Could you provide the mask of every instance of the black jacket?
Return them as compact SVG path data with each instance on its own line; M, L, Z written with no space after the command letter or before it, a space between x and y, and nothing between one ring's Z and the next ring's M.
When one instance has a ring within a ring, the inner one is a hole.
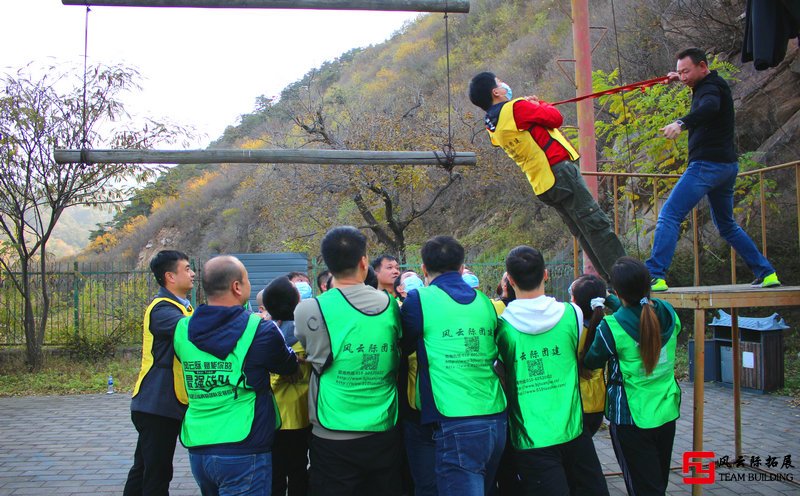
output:
M746 10L745 33L742 46L742 62L754 61L755 70L763 70L776 66L782 62L785 57L787 48L787 40L797 37L800 43L800 4L795 0L784 0L758 1L748 0Z
M693 89L691 112L681 119L688 129L688 162L701 160L724 163L730 163L738 161L734 141L734 107L730 88L724 79L719 76L716 71L712 71L706 77L696 84Z
M181 404L176 397L174 390L173 367L174 354L173 337L177 323L185 316L177 306L169 302L162 301L156 304L150 312L149 329L153 336L152 354L154 363L142 381L137 395L133 397L130 410L182 420L186 410L186 405ZM164 287L160 287L156 298L167 298L183 305L179 299Z

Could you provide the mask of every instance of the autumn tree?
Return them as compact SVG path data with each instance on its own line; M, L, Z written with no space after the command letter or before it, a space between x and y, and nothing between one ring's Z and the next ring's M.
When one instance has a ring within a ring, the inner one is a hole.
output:
M386 250L405 260L408 228L433 208L444 192L462 177L447 165L443 146L447 141L446 118L442 119L441 112L446 112L446 107L435 109L423 96L423 88L409 85L403 93L395 92L390 101L347 94L329 81L317 81L313 72L291 93L296 97L286 104L285 111L294 126L294 133L286 138L290 146L369 150L439 150L444 161L440 167L399 165L384 166L323 166L315 168L304 180L297 183L299 194L316 196L346 198L355 206L365 229L369 229ZM374 86L394 79L387 69L374 80ZM371 91L381 92L379 86Z
M74 205L96 205L122 202L128 195L132 183L146 181L156 172L156 168L133 164L92 165L79 163L59 164L53 160L53 148L84 148L92 145L113 148L145 148L161 142L172 142L186 132L179 128L150 120L139 127L120 125L119 120L127 115L120 97L137 88L138 72L121 66L95 66L87 71L84 84L78 71L52 67L37 69L27 66L14 73L3 74L0 96L0 226L4 249L0 253L0 267L22 297L24 305L24 325L28 366L34 371L42 366L42 349L50 305L47 244L64 210Z

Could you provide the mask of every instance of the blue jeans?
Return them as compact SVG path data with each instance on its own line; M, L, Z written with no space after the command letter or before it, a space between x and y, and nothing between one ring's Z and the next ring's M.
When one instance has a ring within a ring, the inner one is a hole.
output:
M671 264L679 235L680 225L688 214L700 201L704 195L708 197L713 221L720 234L735 250L757 277L762 278L776 271L761 253L748 235L735 221L733 215L733 203L734 185L738 171L738 163L721 163L705 161L692 161L673 189L658 217L653 248L650 257L645 263L653 278L664 278L666 270Z
M266 453L247 455L200 455L189 452L189 460L192 473L201 490L202 496L228 496L232 495L263 496L270 496L271 492L272 466L272 458L271 453Z
M405 448L411 474L414 482L415 496L437 496L437 488L435 467L436 463L436 446L434 441L432 424L422 425L411 420L404 420L403 423Z
M436 445L436 472L438 495L443 496L481 496L491 494L496 472L505 446L507 423L506 417L496 419L472 419L443 421L434 427L434 441Z

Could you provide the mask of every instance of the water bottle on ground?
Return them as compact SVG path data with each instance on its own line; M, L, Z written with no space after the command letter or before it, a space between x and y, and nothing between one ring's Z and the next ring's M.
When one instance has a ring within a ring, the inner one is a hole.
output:
M107 389L107 394L114 394L114 386L112 374L108 376Z

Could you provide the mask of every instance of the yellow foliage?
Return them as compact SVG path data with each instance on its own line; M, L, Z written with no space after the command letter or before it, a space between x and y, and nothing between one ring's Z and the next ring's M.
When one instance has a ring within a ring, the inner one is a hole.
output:
M155 212L160 209L166 204L169 199L170 198L162 197L158 197L152 202L151 211L151 213Z
M242 149L250 150L263 148L266 140L261 138L249 138L244 140L241 144Z
M365 91L369 93L381 93L387 91L395 86L399 78L397 73L390 68L382 67L376 74L374 79L365 85Z
M140 215L133 218L126 224L122 227L121 232L125 234L129 234L133 233L143 226L147 223L147 217Z
M119 243L119 239L114 231L109 231L97 237L91 241L87 248L88 251L93 251L99 253L107 251Z
M399 63L405 59L423 54L430 53L436 50L433 40L429 38L423 39L401 43L394 54L393 58L395 63Z
M209 171L196 178L190 180L187 185L187 191L198 191L212 180L217 178L219 174L218 172L211 172Z

